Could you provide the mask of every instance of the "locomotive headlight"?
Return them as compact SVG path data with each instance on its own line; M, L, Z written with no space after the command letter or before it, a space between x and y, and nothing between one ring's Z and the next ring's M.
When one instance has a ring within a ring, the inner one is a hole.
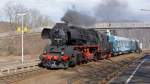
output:
M64 55L64 52L61 52L61 55Z
M46 52L44 49L43 54L47 54L47 50Z

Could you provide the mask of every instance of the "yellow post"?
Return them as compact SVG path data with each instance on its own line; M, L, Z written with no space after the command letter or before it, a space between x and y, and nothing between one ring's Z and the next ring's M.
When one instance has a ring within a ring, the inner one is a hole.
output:
M16 32L21 32L21 27L17 27Z
M29 32L29 28L28 27L24 27L23 30L23 32ZM21 27L17 27L16 32L21 32L22 31Z
M23 31L25 32L29 32L29 29L26 27L24 27Z

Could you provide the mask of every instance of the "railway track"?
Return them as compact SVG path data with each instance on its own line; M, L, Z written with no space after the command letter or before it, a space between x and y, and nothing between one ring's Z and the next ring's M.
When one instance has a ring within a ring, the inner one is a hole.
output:
M0 84L8 84L16 82L20 80L22 80L26 78L30 77L34 75L34 76L37 75L47 73L51 71L49 70L38 67L38 61L34 61L36 62L32 62L23 64L10 65L6 66L8 65L0 67Z
M19 72L7 75L0 77L0 83L8 84L13 83L17 81L22 80L27 77L31 76L31 75L36 73L40 74L37 72L41 72L43 69L38 68L36 69L25 71Z
M16 73L9 75L1 77L0 78L0 84L8 84L15 83L19 81L24 80L24 79L36 76L49 73L53 71L45 69L39 68L38 69L34 69L29 71L19 72L21 73Z

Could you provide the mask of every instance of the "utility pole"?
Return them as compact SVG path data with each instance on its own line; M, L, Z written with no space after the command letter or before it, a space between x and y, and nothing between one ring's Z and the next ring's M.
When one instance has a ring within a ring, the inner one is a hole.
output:
M18 13L20 14L16 14L21 17L22 22L21 33L21 48L22 46L21 52L22 50L21 55L21 62L23 65L24 61L24 16L27 14L23 13Z

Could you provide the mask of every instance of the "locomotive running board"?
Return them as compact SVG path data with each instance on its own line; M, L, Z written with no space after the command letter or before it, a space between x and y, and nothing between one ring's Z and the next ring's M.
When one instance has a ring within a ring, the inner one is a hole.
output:
M42 30L41 37L44 39L50 39L51 37L51 29L47 28L45 28Z

